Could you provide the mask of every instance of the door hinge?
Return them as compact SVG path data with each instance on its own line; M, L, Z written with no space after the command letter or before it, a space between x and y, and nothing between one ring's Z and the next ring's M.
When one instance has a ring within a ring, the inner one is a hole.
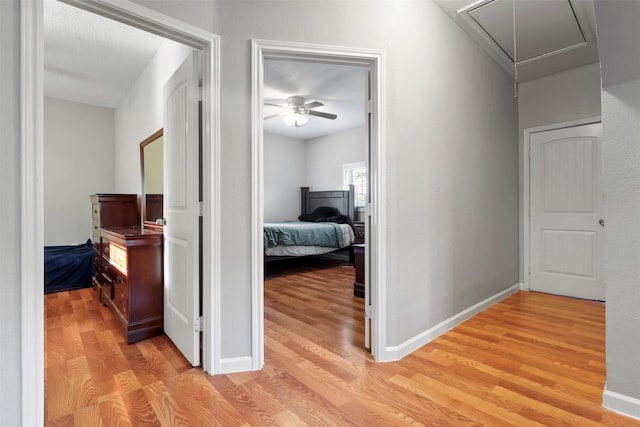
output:
M194 326L194 331L197 332L202 332L203 330L203 318L201 315L199 318L195 319Z
M204 216L204 205L202 201L200 201L199 204L199 216Z
M372 318L372 307L370 305L366 305L365 308L365 318L370 319Z

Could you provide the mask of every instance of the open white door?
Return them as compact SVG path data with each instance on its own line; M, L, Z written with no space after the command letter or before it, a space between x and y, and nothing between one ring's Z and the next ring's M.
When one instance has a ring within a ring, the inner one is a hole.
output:
M530 252L530 290L594 300L605 300L603 276L603 236L604 232L603 201L601 178L601 124L596 123L535 133L530 136L530 231L531 235Z
M370 271L371 265L371 248L372 248L370 236L371 216L371 188L372 190L370 169L371 163L371 156L370 154L371 142L371 73L369 69L366 74L365 83L365 98L366 132L365 150L366 160L365 165L367 177L367 188L365 206L365 243L366 241L364 261L365 267L364 283L365 297L365 335L364 340L365 348L371 349L372 304L371 279Z
M201 68L200 52L193 51L166 84L164 88L164 190L163 205L165 222L164 232L164 331L192 365L197 367L200 363L200 347L199 332L200 326L199 297L199 154L198 78Z

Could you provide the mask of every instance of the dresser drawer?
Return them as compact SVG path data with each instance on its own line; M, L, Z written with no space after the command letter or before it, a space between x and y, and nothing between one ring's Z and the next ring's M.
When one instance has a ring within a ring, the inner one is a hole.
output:
M95 276L99 275L102 271L102 257L100 253L99 249L94 246L92 255L92 259L94 272L94 276Z
M128 308L129 302L129 286L127 278L124 276L117 274L115 278L113 283L112 298L114 304L118 310L127 321L129 321L129 312Z

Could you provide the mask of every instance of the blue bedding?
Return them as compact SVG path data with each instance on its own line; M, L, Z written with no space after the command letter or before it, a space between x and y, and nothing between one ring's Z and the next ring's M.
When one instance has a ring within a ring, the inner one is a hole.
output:
M44 293L50 293L82 288L91 286L93 272L92 253L92 243L90 239L84 244L79 245L57 246L49 246L44 248Z
M341 248L345 246L344 237L339 224L328 222L278 222L276 223L264 223L264 249L278 245L291 246L319 246L337 248Z

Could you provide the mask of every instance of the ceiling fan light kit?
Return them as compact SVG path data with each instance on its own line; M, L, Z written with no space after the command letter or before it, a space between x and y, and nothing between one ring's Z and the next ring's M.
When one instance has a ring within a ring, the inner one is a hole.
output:
M293 96L286 99L286 105L271 104L269 103L264 105L276 106L288 110L284 112L266 117L265 120L276 116L284 115L283 120L285 124L296 127L300 127L307 123L310 115L333 120L338 116L334 114L319 112L311 109L325 105L323 103L315 101L305 104L305 99L298 96Z

